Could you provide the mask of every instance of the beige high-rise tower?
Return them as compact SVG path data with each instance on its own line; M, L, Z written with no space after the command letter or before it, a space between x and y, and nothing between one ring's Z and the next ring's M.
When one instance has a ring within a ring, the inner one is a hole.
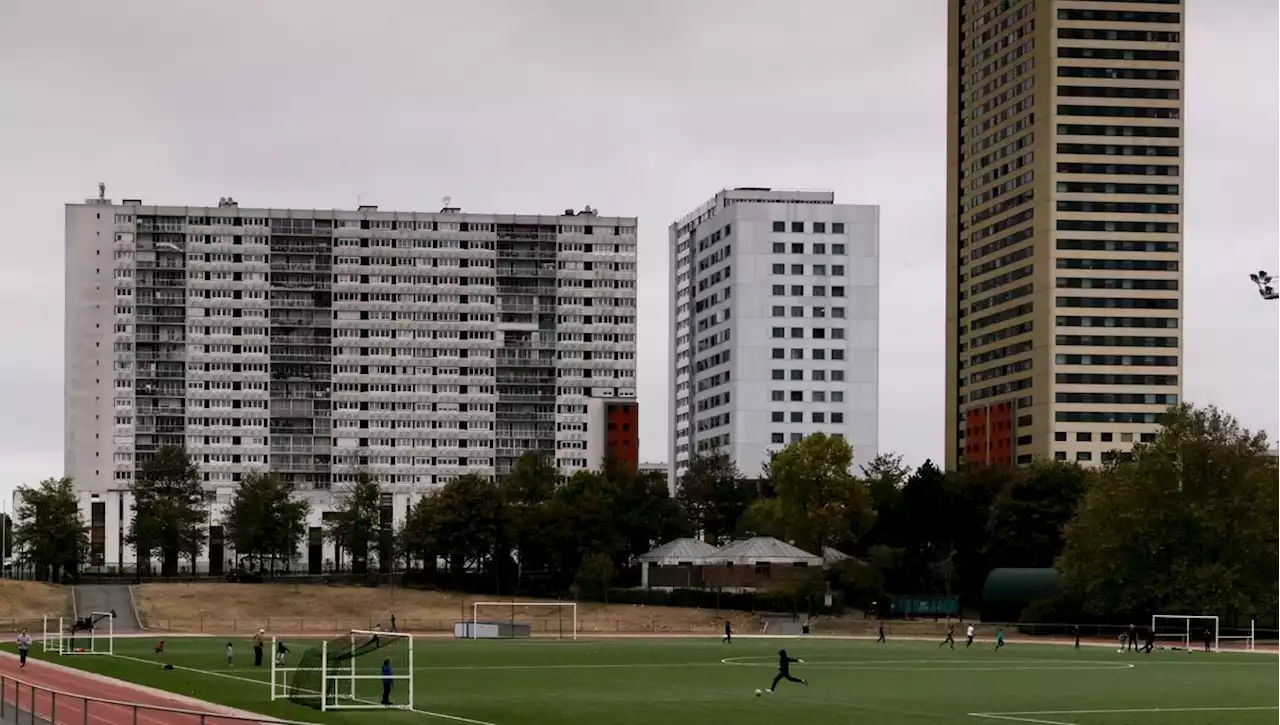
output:
M949 0L946 463L1026 464L1037 458L1099 463L1111 452L1155 435L1160 414L1181 396L1183 3L1169 0Z

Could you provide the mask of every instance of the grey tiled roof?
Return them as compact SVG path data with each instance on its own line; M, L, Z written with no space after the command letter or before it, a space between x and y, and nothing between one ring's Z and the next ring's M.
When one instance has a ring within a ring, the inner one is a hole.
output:
M744 565L760 562L774 562L793 563L802 562L814 566L821 566L823 562L822 558L814 555L773 537L755 537L749 539L731 542L716 552L714 556L715 561L731 562Z
M714 546L693 538L680 538L668 542L638 557L641 562L653 562L665 564L675 564L679 562L688 562L696 564L704 563L707 559L716 555L718 551Z

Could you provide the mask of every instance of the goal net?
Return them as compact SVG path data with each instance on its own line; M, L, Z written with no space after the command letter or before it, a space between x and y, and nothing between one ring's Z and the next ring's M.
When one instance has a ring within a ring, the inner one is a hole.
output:
M283 699L324 711L338 709L412 709L414 700L414 670L413 635L376 629L372 630L356 630L307 648L298 655L291 653L281 640L273 637L271 647L271 700Z
M90 612L87 616L70 618L45 615L43 619L42 648L43 652L52 652L62 655L114 655L114 615L109 612Z
M1199 649L1218 651L1220 647L1219 617L1209 615L1177 615L1157 614L1152 617L1152 631L1157 643L1188 650Z
M475 639L501 639L543 637L577 640L578 627L577 602L473 602L473 616L469 622L459 622L455 624L455 637Z

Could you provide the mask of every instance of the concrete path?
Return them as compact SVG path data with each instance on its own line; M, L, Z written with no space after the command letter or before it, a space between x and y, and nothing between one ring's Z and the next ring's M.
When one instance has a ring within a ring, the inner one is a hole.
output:
M94 611L103 612L114 612L113 625L115 632L123 634L142 631L136 616L133 600L128 585L82 585L74 587L74 599L76 616L83 617Z

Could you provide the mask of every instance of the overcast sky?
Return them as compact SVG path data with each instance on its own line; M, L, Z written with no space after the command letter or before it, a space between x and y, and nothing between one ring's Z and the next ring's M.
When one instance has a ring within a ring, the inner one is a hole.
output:
M742 185L833 189L838 201L881 205L881 446L914 462L942 458L946 0L713 0L488 0L484 2L57 2L0 0L0 247L4 282L0 287L0 490L62 474L63 204L95 195L97 181L107 182L109 196L163 204L211 204L229 194L247 206L352 208L359 197L384 209L434 210L446 194L466 211L548 213L585 206L640 218L640 389L643 459L665 460L667 449L667 224L723 188ZM1252 428L1277 429L1277 303L1263 304L1246 274L1277 267L1277 5L1275 0L1198 0L1188 13L1185 394L1193 402L1219 404Z

